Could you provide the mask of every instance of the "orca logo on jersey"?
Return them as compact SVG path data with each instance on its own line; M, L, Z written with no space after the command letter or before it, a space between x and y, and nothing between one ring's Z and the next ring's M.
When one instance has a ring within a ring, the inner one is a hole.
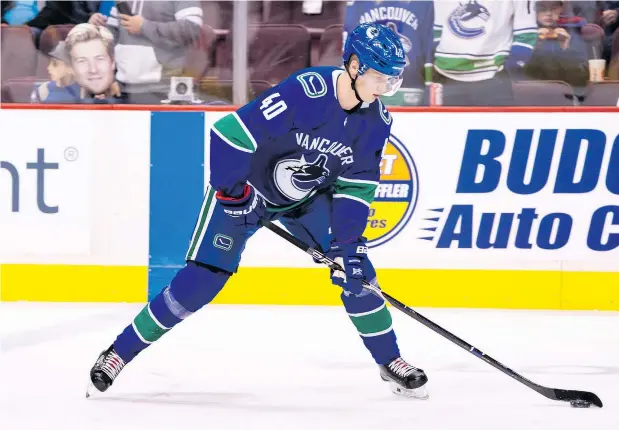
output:
M325 154L319 154L315 161L307 162L303 154L300 159L285 159L278 162L275 167L274 172L274 181L278 189L283 195L292 200L298 201L304 198L317 186L324 183L330 172L326 165L329 157Z
M473 0L471 1L461 3L450 15L448 19L448 24L451 31L457 36L468 39L478 37L485 33L485 23L489 20L490 16L488 9L478 3L478 1Z
M371 205L366 228L363 234L368 239L367 246L371 248L384 244L402 231L411 218L417 204L419 192L419 182L417 170L413 158L405 146L395 136L391 135L384 146L380 168L380 180L375 192L375 198Z

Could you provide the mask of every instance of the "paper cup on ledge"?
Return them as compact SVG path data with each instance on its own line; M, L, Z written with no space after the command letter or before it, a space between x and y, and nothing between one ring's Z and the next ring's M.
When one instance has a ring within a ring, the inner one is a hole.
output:
M606 60L602 59L590 59L589 62L589 80L592 82L599 82L604 81L604 74L605 70Z

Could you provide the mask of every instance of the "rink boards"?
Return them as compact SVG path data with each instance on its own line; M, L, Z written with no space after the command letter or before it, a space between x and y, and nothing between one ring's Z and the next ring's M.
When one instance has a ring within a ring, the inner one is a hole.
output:
M366 231L381 286L401 301L414 306L573 309L619 309L619 110L605 109L578 112L545 110L467 111L434 110L404 111L394 108L392 133L383 153L381 176ZM225 112L194 109L151 112L130 108L107 107L95 110L71 110L1 109L0 174L0 299L7 300L141 302L159 292L184 263L184 257L209 173L208 130ZM217 298L218 303L311 304L339 304L339 290L330 285L327 272L302 253L267 231L260 231L248 242L240 270ZM314 142L314 153L328 150L330 142Z

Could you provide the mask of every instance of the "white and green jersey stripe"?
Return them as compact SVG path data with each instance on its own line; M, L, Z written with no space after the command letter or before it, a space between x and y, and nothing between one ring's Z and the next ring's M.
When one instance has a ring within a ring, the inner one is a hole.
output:
M186 257L187 260L195 260L205 235L209 223L212 217L216 204L215 195L216 191L211 186L207 186L206 192L194 231L191 239L189 248Z
M243 122L235 112L233 112L217 121L213 126L213 131L225 142L232 147L240 151L251 153L255 152L257 148L257 144L254 138Z
M480 81L489 79L502 69L505 61L514 47L519 47L532 50L537 39L537 29L534 2L522 0L506 0L502 1L480 0L473 2L457 2L447 0L435 2L434 42L439 44L436 49L434 67L440 74L456 80L465 81Z
M333 198L347 198L363 204L369 207L374 199L376 189L378 185L378 182L374 181L355 179L349 179L339 176L334 183L334 191Z

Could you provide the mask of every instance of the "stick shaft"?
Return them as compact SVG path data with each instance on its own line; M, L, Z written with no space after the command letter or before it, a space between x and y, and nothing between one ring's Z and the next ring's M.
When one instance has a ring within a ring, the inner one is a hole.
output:
M601 407L601 401L592 393L570 390L562 390L545 387L535 383L524 377L450 332L383 291L364 280L362 285L374 294L381 297L402 312L435 332L453 343L461 347L498 370L542 395L550 399L568 401L581 398L593 399L593 403ZM311 247L288 232L267 220L263 220L262 225L305 252L311 255L317 260L336 270L343 270L339 265L319 251Z

